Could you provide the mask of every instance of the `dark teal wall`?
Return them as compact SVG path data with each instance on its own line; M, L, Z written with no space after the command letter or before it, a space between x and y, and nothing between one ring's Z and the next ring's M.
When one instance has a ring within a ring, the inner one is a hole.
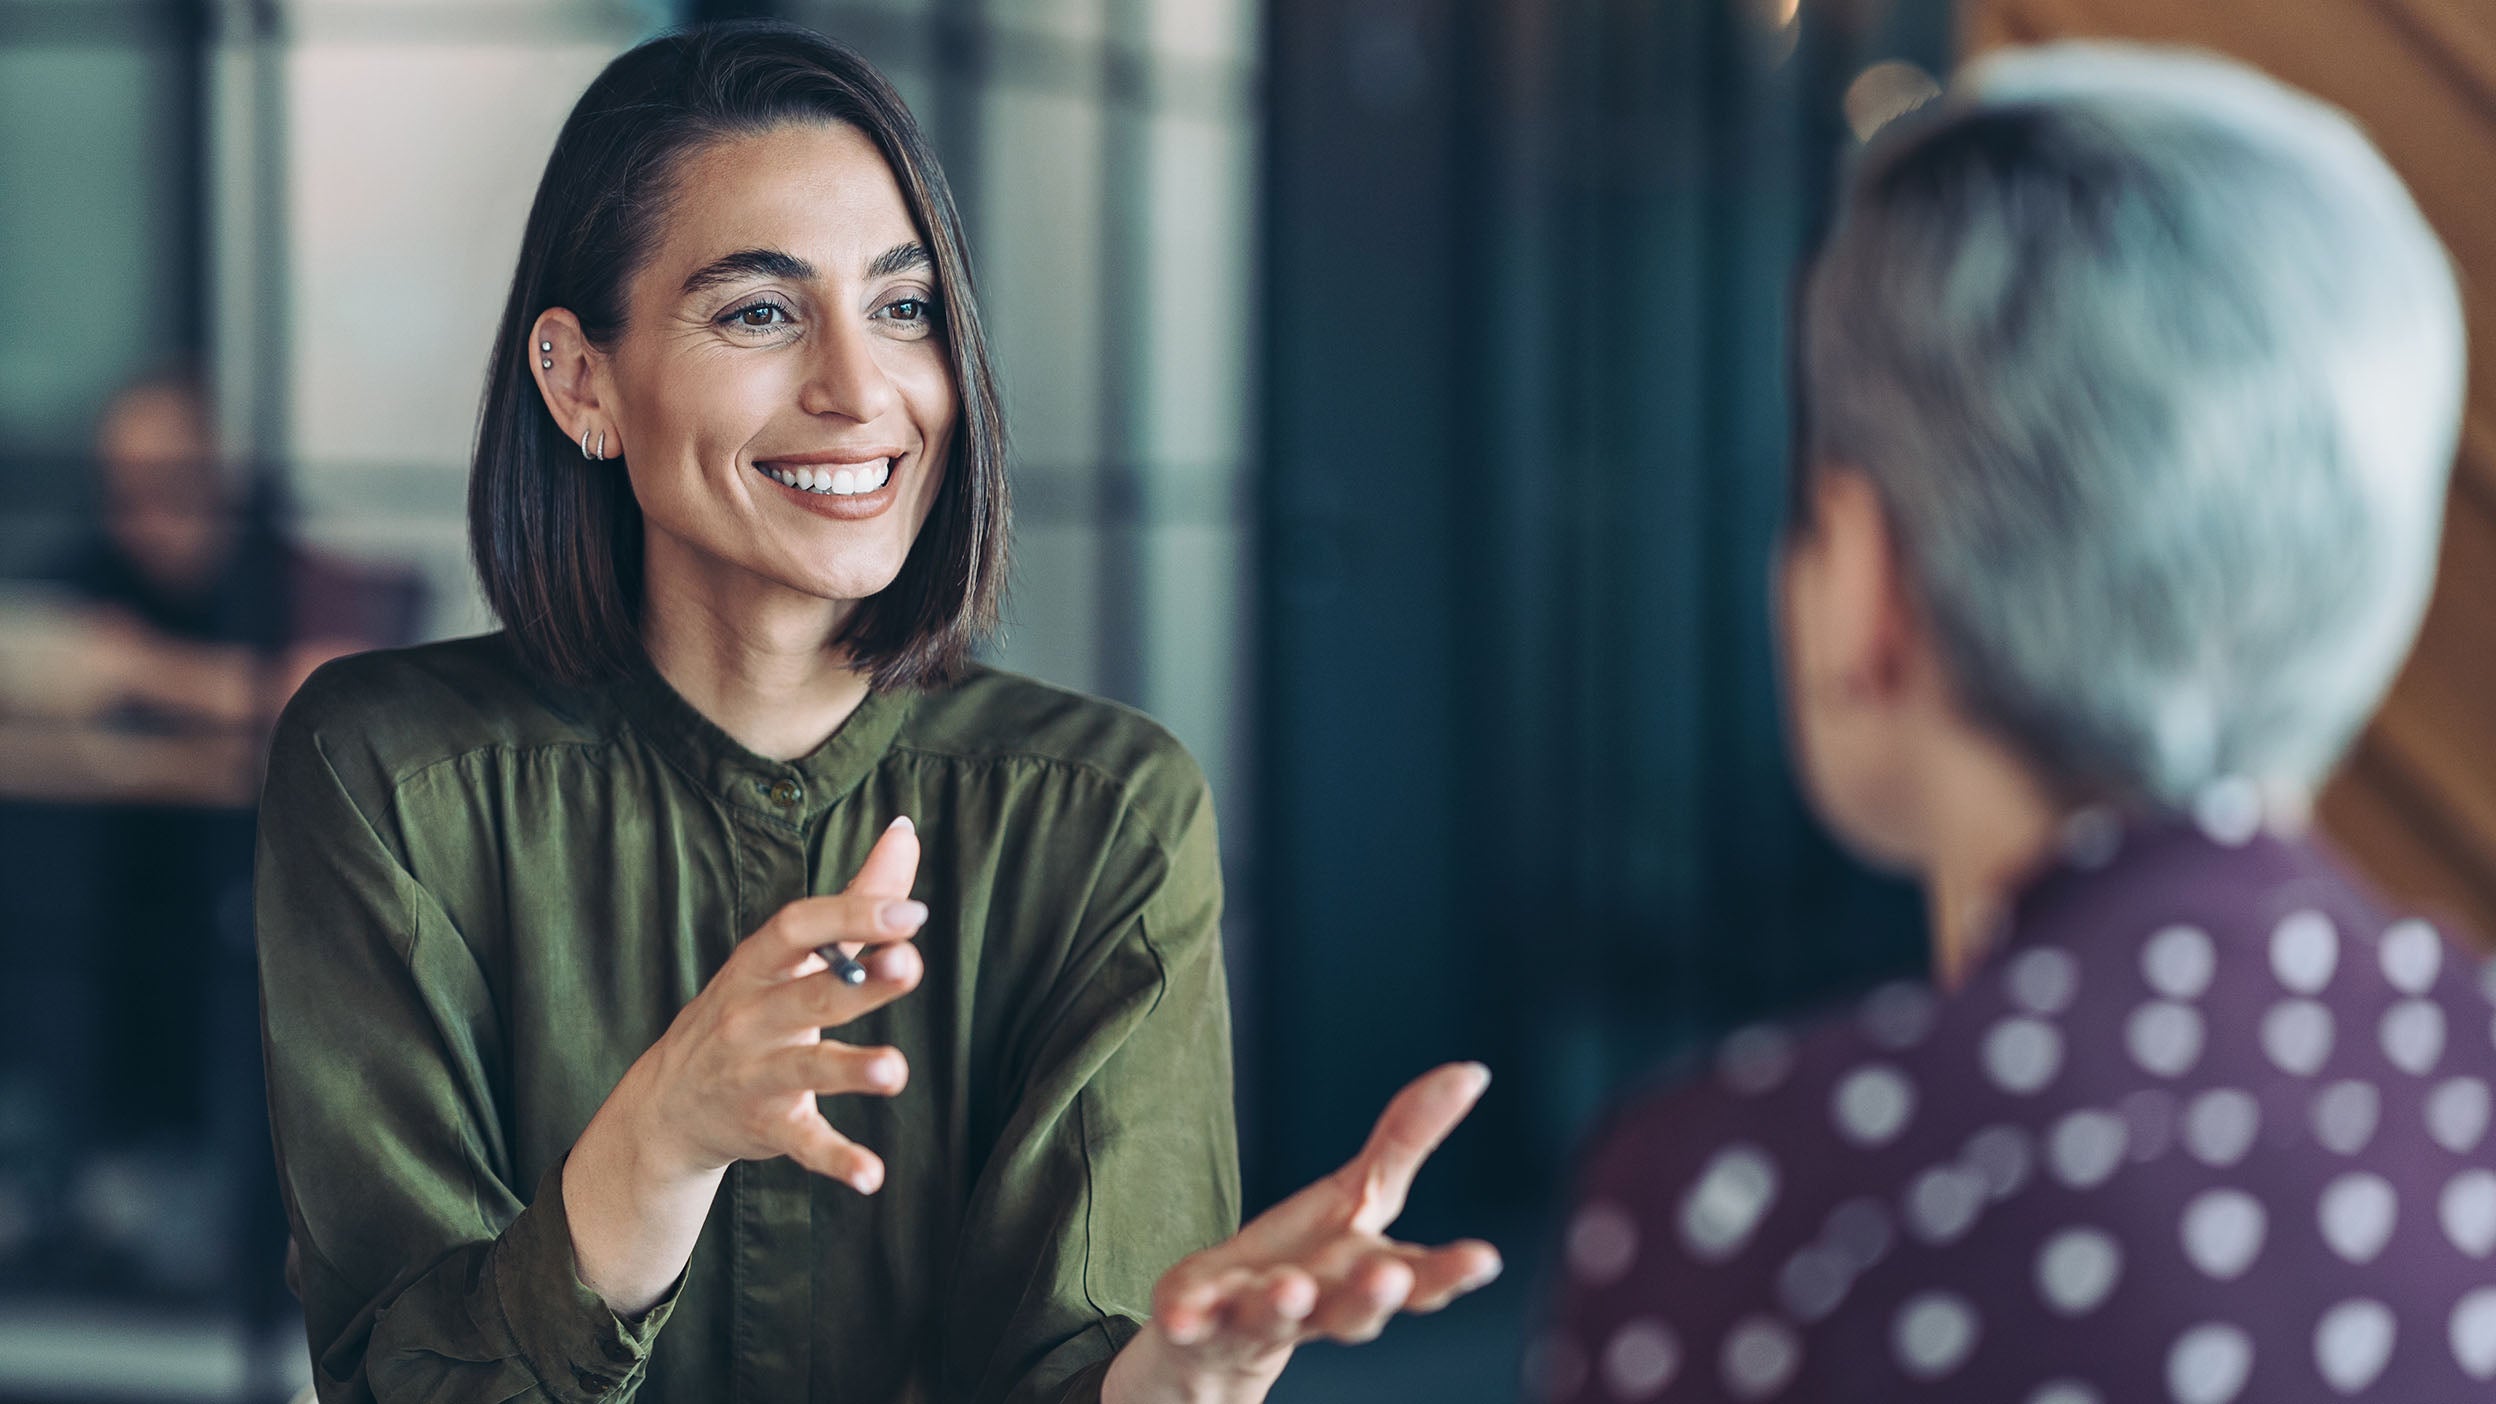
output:
M1716 0L1271 0L1268 141L1263 763L1254 1189L1271 1195L1332 1167L1400 1081L1442 1057L1486 1057L1499 1081L1416 1201L1420 1229L1546 1205L1574 1140L1606 1097L1674 1052L1750 1014L1794 1008L1918 963L1920 912L1911 893L1859 870L1818 835L1794 797L1778 712L1765 590L1786 469L1785 294L1852 138L1839 115L1843 87L1870 60L1901 55L1940 71L1949 17L1937 0L1908 0L1876 22L1839 23L1846 7L1810 3L1791 37Z

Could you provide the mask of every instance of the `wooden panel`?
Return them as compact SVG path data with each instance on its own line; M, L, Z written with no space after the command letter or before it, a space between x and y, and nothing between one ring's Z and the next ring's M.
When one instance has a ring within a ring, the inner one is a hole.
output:
M2496 7L2474 0L2223 0L1968 0L1962 19L1963 46L1971 54L2005 43L2096 37L2190 44L2234 55L2342 107L2360 120L2404 178L2455 258L2472 335L2469 399L2437 590L2415 654L2320 808L2323 825L2350 857L2390 894L2496 934L2496 326L2496 200L2489 197L2489 171L2496 171Z

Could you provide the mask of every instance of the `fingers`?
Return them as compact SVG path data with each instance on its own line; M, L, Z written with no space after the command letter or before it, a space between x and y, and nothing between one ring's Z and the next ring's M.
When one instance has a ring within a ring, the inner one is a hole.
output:
M855 1047L830 1040L786 1049L775 1056L771 1065L772 1090L783 1092L805 1091L825 1095L895 1095L907 1085L908 1063L898 1050L887 1047Z
M884 1181L885 1167L880 1158L833 1130L819 1113L810 1112L794 1124L783 1148L784 1154L813 1173L847 1184L861 1194L874 1194Z
M1389 1320L1406 1305L1416 1284L1415 1269L1397 1253L1383 1250L1364 1259L1338 1284L1324 1292L1309 1315L1307 1325L1310 1331L1349 1345L1376 1339Z
M1414 1284L1404 1310L1423 1314L1438 1311L1459 1297L1496 1281L1504 1266L1495 1247L1479 1240L1467 1240L1433 1249L1397 1244L1399 1253L1414 1272Z
M890 898L906 898L910 896L920 856L920 843L911 819L904 816L895 819L879 838L859 871L844 890L848 894Z
M928 909L916 900L857 893L802 898L783 907L739 947L732 960L747 964L749 976L762 981L789 979L821 968L815 947L840 943L856 946L880 946L911 939L927 921Z
M1221 1320L1224 1343L1233 1354L1256 1355L1297 1344L1304 1336L1308 1318L1319 1302L1319 1284L1306 1272L1288 1265L1243 1275L1244 1279L1229 1290Z
M1184 1346L1196 1344L1212 1330L1229 1286L1245 1276L1246 1269L1222 1269L1209 1252L1196 1254L1173 1266L1154 1287L1153 1320L1174 1343Z
M915 990L924 973L924 962L915 946L905 942L874 948L860 958L869 978L857 987L843 984L819 964L800 977L769 986L753 995L755 1024L775 1038L806 1039L817 1030L840 1027Z
M1445 1064L1410 1083L1387 1105L1362 1153L1336 1174L1357 1197L1352 1227L1361 1232L1380 1233L1400 1214L1414 1178L1425 1161L1467 1115L1489 1084L1490 1071L1479 1063Z

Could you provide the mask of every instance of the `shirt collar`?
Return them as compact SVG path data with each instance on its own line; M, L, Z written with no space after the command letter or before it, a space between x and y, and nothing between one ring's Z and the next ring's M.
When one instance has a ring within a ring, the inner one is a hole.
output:
M766 758L743 746L683 698L653 667L643 664L618 685L617 698L627 722L692 779L728 806L792 825L803 825L853 792L889 752L915 700L910 692L873 690L833 734L809 754L787 763Z

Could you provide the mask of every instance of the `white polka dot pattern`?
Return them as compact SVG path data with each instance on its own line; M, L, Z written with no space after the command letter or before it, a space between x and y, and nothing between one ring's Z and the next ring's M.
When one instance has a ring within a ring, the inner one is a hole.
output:
M2026 1185L2034 1171L2035 1151L2032 1139L2024 1128L2006 1124L1998 1124L1979 1131L1971 1137L1962 1153L1962 1164L1983 1180L1988 1197L1997 1202L2010 1198Z
M2113 1290L2121 1273L2122 1249L2111 1235L2097 1228L2076 1228L2063 1231L2047 1241L2038 1254L2035 1273L2038 1292L2048 1307L2060 1315L2074 1317L2085 1315L2099 1308Z
M2239 1189L2225 1188L2205 1191L2188 1203L2181 1224L2182 1245L2187 1258L2205 1275L2223 1282L2243 1276L2260 1252L2266 1239L2268 1216L2260 1201Z
M2012 959L2005 974L2005 985L2011 999L2034 1013L2049 1015L2061 1013L2069 1007L2078 994L2079 972L2077 961L2069 952L2050 946L2027 950Z
M2319 994L2330 982L2339 958L2339 935L2328 917L2309 910L2291 914L2274 929L2270 949L2271 967L2279 983L2292 992L2305 995Z
M2456 1362L2465 1374L2477 1381L2496 1380L2496 1287L2483 1287L2471 1291L2456 1304L2448 1326L2448 1342Z
M2496 1173L2482 1168L2463 1171L2449 1180L2439 1197L2438 1217L2448 1242L2470 1259L2485 1259L2496 1252Z
M2425 1107L2426 1124L2431 1138L2441 1147L2459 1156L2474 1151L2484 1141L2496 1103L2487 1081L2473 1077L2456 1077L2443 1082L2430 1094Z
M1624 1402L1653 1399L1667 1387L1680 1368L1682 1353L1678 1340L1662 1322L1646 1317L1626 1323L1605 1346L1600 1371L1611 1398Z
M1874 1064L1856 1070L1839 1083L1833 1096L1832 1116L1839 1133L1848 1141L1860 1147L1875 1148L1892 1142L1906 1127L1913 1114L1916 1100L1913 1086L1896 1067L1886 1064Z
M2208 934L2196 926L2180 925L2160 929L2145 945L2142 954L2142 973L2149 987L2171 1000L2194 1000L2207 991L2216 970L2216 951Z
M1947 1291L1929 1291L1910 1299L1901 1307L1893 1326L1893 1347L1902 1370L1913 1379L1928 1383L1944 1378L1963 1365L1977 1344L1980 1324L1976 1309L1963 1297Z
M2446 1023L2441 1006L2427 999L2410 999L2397 1004L2385 1014L2379 1029L2381 1046L2387 1058L2403 1071L2422 1076L2432 1071L2442 1056L2446 1038Z
M2329 1057L2335 1041L2334 1019L2328 1007L2311 999L2291 999L2274 1004L2264 1016L2261 1035L2264 1050L2277 1067L2294 1075L2308 1077L2318 1072Z
M1831 1247L1815 1244L1797 1251L1780 1272L1777 1287L1780 1305L1794 1318L1807 1324L1825 1319L1843 1300L1852 1282L1852 1267L1842 1253Z
M2046 1087L2060 1071L2063 1057L2062 1035L2049 1023L2033 1017L2013 1017L1999 1022L1987 1036L1982 1053L1985 1069L1996 1086L2015 1095L2032 1095Z
M2262 1124L2259 1104L2250 1094L2235 1088L2219 1088L2203 1093L2192 1102L2185 1115L2183 1139L2188 1153L2210 1168L2230 1168L2241 1162L2252 1146Z
M2193 810L2196 821L2204 833L2215 842L2228 847L2240 847L2249 842L2260 830L2263 818L2263 804L2260 789L2253 781L2243 777L2231 776L2220 778L2203 787L2195 796Z
M2240 1394L2250 1374L2253 1361L2253 1341L2240 1327L2221 1323L2207 1323L2188 1330L2178 1338L2169 1352L2166 1371L2169 1394L2175 1404L2231 1404Z
M2238 907L2211 899L2073 907L2075 886L2003 910L2000 954L1954 995L1908 980L1874 989L1823 1042L1770 1023L1727 1038L1696 1090L1726 1121L1714 1138L1657 1136L1676 1169L1643 1183L1614 1176L1568 1220L1562 1247L1570 1287L1625 1309L1533 1346L1534 1374L1566 1404L1660 1404L1690 1395L1783 1404L1824 1397L1984 1399L2009 1404L2256 1404L2313 1397L2411 1401L2496 1397L2496 1047L2495 968L2457 969L2461 947L2421 920L2383 924L2359 898L2311 876ZM2273 873L2285 840L2272 838L2229 860ZM2156 862L2126 838L2108 874Z
M2379 1091L2370 1083L2344 1079L2326 1086L2316 1095L2312 1107L2312 1127L2317 1142L2339 1155L2352 1156L2364 1150L2372 1139L2379 1123L2381 1100Z
M1741 1252L1774 1200L1778 1182L1775 1165L1761 1149L1750 1145L1737 1145L1718 1152L1682 1201L1680 1220L1684 1243L1692 1255L1704 1262L1723 1262Z
M2377 1301L2359 1299L2342 1302L2329 1310L2317 1325L2314 1344L2316 1366L2326 1383L2342 1395L2353 1395L2371 1386L2380 1376L2394 1349L2397 1322L2389 1308Z
M2152 1001L2137 1008L2126 1026L2126 1044L2135 1061L2145 1070L2164 1078L2175 1078L2190 1070L2201 1054L2205 1033L2201 1015L2190 1005L2173 1001Z
M2091 1109L2069 1113L2056 1123L2048 1143L2048 1164L2057 1181L2074 1190L2092 1190L2107 1181L2122 1162L2127 1138L2125 1125L2119 1117L2104 1111Z
M1957 1241L1970 1230L1989 1196L1985 1181L1975 1172L1955 1166L1938 1166L1922 1172L1910 1183L1904 1207L1904 1218L1911 1235L1927 1245L1938 1246Z
M1768 1399L1789 1384L1800 1365L1801 1340L1792 1328L1783 1322L1767 1316L1754 1316L1736 1325L1726 1339L1720 1368L1727 1391L1740 1400Z
M1639 1238L1636 1221L1626 1209L1607 1201L1597 1201L1586 1206L1573 1217L1565 1238L1565 1253L1571 1269L1579 1280L1591 1286L1606 1286L1625 1276L1635 1262Z
M2396 988L2410 995L2424 995L2432 988L2440 972L2444 953L2442 940L2433 927L2421 921L2409 920L2394 924L2384 933L2379 953L2381 967L2385 976Z
M2381 1254L2397 1224L2398 1199L2388 1180L2366 1171L2339 1176L2326 1187L2318 1206L2318 1223L2325 1242L2337 1256L2354 1265L2366 1265Z

